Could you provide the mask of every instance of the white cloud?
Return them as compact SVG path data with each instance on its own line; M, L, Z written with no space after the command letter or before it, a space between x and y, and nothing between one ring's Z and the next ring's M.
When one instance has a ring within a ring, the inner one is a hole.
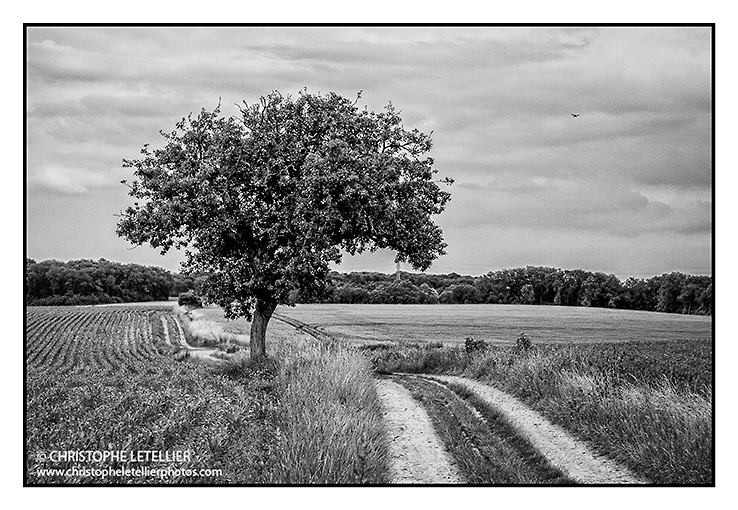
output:
M71 53L75 51L71 46L58 45L53 41L47 39L39 43L39 42L30 43L40 48L57 52L67 53Z
M42 166L29 174L29 185L42 187L46 189L66 194L83 194L95 188L110 187L115 183L119 185L121 179L126 177L119 177L131 172L123 169L113 169L107 173L91 171L83 168L68 167L55 164Z

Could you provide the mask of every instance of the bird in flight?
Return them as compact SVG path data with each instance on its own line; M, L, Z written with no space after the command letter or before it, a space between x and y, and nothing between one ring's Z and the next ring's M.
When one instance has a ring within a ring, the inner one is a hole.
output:
M580 114L571 113L573 114L571 114L573 118L574 116L575 118L580 116Z

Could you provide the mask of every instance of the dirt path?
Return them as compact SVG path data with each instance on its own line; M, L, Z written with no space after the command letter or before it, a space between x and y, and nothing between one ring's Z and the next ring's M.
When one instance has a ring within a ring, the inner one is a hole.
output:
M392 461L392 482L398 484L454 484L463 483L438 438L428 415L404 387L388 379L378 379L376 383L378 396L385 410L385 419L387 423Z
M503 414L520 435L526 438L555 467L575 482L585 484L642 484L650 482L637 477L625 467L610 459L595 453L585 444L512 396L493 387L474 380L453 376L411 374L432 380L459 384L469 389L489 405ZM406 484L453 484L464 483L441 443L426 412L404 387L388 379L377 379L377 392L384 408L390 442L390 450L393 460L393 483ZM304 323L282 315L274 314L276 318L312 335L320 340L331 338L328 334Z
M184 348L189 356L194 359L212 366L221 366L225 364L225 360L213 356L218 352L218 349L191 346L187 341L185 334L178 318L175 317L175 322L178 329L179 337L179 342L178 346ZM166 345L174 346L169 330L169 325L163 315L161 318L164 334L164 341Z
M626 468L611 460L593 452L582 442L572 436L562 428L550 422L541 415L510 395L491 386L469 379L453 376L440 376L423 375L427 378L461 385L472 391L489 405L501 412L522 436L526 437L536 449L540 451L553 465L579 484L642 484L648 482L637 477Z
M179 339L182 346L183 346L189 350L196 349L187 342L186 336L183 329L177 316L175 316L174 321L177 327L179 335Z

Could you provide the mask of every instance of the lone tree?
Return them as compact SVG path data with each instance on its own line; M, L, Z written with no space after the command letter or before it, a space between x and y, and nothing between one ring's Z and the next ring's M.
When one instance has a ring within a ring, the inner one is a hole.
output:
M202 290L207 300L223 307L227 318L245 317L251 321L251 355L255 358L266 356L265 339L266 327L277 305L290 304L294 292L314 297L325 290L330 262L340 263L342 249L351 254L388 248L397 252L395 262L408 262L414 269L425 270L445 249L441 230L430 217L443 211L451 195L436 184L453 180L434 180L433 159L424 156L431 148L431 137L416 130L406 130L397 111L390 104L382 114L359 109L355 103L334 93L319 96L302 91L295 100L276 91L251 104L240 106L240 118L220 116L220 107L180 120L172 133L161 133L166 142L162 149L150 150L147 143L141 151L142 159L123 161L124 167L135 168L129 194L138 200L122 213L116 233L137 245L147 243L165 253L172 248L185 248L184 271L206 274Z

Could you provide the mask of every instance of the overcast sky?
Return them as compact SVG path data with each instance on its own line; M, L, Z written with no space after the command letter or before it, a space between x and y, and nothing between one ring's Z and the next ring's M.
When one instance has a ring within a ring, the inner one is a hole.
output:
M163 257L149 247L134 248L115 235L116 214L132 202L120 180L133 177L120 160L137 157L143 145L161 146L160 130L170 131L182 116L222 103L224 115L236 114L234 103L252 102L273 90L295 95L304 88L313 93L335 92L353 98L362 89L362 104L377 112L390 102L401 112L406 127L433 133L433 156L440 176L454 178L448 210L436 218L448 243L447 254L435 262L429 272L479 275L496 269L537 265L590 270L642 278L673 271L711 275L712 235L711 30L698 27L407 27L267 28L71 27L27 28L27 256L38 260L92 258L157 265L176 271L183 255L176 253ZM346 258L338 270L394 271L393 252Z

